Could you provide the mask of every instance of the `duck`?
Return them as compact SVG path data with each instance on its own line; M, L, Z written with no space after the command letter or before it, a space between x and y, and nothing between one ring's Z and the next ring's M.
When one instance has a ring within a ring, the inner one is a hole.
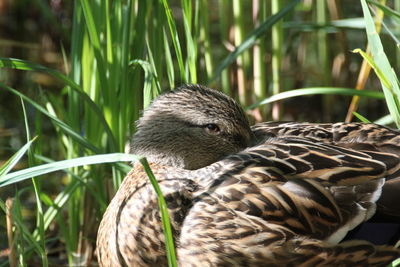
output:
M137 121L137 130L132 139L131 153L146 157L162 191L168 207L176 250L178 266L334 266L385 266L400 256L400 249L392 246L374 244L361 240L342 241L348 232L369 219L381 208L397 216L400 210L393 205L396 201L387 197L379 206L379 200L394 190L384 188L392 181L397 182L400 176L400 131L370 123L345 123L321 124L286 122L264 122L251 126L243 110L236 101L219 91L195 84L186 84L156 98ZM157 196L141 164L135 162L106 210L99 226L96 244L96 253L100 266L167 266L165 244Z

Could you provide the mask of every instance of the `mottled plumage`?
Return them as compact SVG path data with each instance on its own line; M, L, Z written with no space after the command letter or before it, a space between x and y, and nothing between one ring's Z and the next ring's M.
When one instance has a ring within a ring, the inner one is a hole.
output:
M250 145L253 135L246 117L240 106L232 99L218 91L210 90L194 85L190 85L163 95L157 98L143 114L137 124L137 131L134 137L131 152L135 154L145 155L149 161L164 165L188 169L197 169L208 165L230 154L236 153Z
M153 162L151 166L166 199L170 213L179 266L384 266L400 256L400 250L389 246L376 246L364 241L350 241L339 243L347 232L374 215L386 176L396 182L400 169L399 150L400 136L398 131L372 124L350 123L325 124L291 123L261 123L249 128L243 113L234 101L215 91L198 86L186 86L157 99L144 114L138 125L138 134L134 137L133 151L148 157ZM164 239L156 195L140 164L136 163L107 209L100 226L97 242L97 251L99 262L102 266L166 266ZM399 212L389 204L385 204L394 213ZM163 140L163 131L169 137ZM157 113L164 119L157 120ZM210 129L204 126L214 124ZM167 129L157 133L157 129Z

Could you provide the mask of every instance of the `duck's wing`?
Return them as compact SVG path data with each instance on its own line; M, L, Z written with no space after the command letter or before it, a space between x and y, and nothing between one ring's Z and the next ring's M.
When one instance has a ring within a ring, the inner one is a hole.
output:
M399 256L400 251L390 248L380 248L367 244L328 245L328 243L337 243L352 228L369 218L374 211L374 203L379 196L384 177L399 168L399 159L389 153L370 151L361 152L316 142L310 138L272 138L267 143L254 147L216 164L229 166L227 170L212 178L208 185L204 180L198 183L204 187L203 192L199 191L183 223L179 244L183 262L188 261L198 253L212 260L209 266L223 266L221 262L229 262L226 266L238 262L237 266L257 266L258 258L260 264L273 263L278 259L278 265L291 262L295 265L305 260L312 264L325 259L325 263L346 264L349 259L354 263L366 264L379 258L383 264ZM212 251L207 255L206 250Z
M400 167L400 161L398 157L390 153L371 151L358 151L316 142L305 138L287 137L271 139L266 143L249 149L218 163L224 171L220 172L217 177L211 177L209 183L199 180L198 183L205 188L205 194L209 194L217 198L231 209L246 212L250 215L261 217L265 220L286 226L300 234L307 234L311 237L321 239L340 240L348 231L369 218L375 213L375 203L380 195L385 176L397 171ZM208 175L199 175L204 177Z
M319 124L315 123L311 123L303 122L305 123L291 122L279 122L273 121L271 122L264 122L255 124L251 128L258 142L274 137L285 137L289 136L304 137L309 137L316 138L320 141L325 142L331 142L333 138L332 127L333 124L329 123Z
M383 126L371 123L309 123L287 122L264 122L252 126L252 130L255 135L257 140L260 141L273 137L287 137L291 136L311 138L326 143L349 148L366 150L387 152L400 155L400 131Z
M400 131L376 124L368 123L308 123L286 122L265 122L253 125L252 130L259 142L278 137L288 137L293 136L311 138L316 141L356 150L377 151L391 153L400 158ZM386 177L389 182L385 183L381 197L377 203L379 213L384 217L389 216L391 221L400 221L400 209L398 203L398 195L400 192L400 171L389 173Z
M375 246L367 242L360 241L346 242L336 245L332 245L327 242L298 235L286 227L276 224L270 223L255 216L250 216L245 213L228 208L218 201L211 197L207 197L194 205L185 220L181 233L177 250L179 266L201 267L206 266L230 266L234 267L253 266L336 266L386 266L392 261L400 256L400 250L386 246Z
M256 163L257 166L264 167L270 171L276 169L277 173L282 174L284 179L297 178L311 178L324 184L339 185L356 185L372 179L387 177L399 172L400 168L400 156L396 154L383 151L370 150L366 149L353 149L322 142L315 138L309 137L305 138L292 136L283 137L269 138L263 143L248 149L229 158L233 159L237 159L237 166L241 167Z

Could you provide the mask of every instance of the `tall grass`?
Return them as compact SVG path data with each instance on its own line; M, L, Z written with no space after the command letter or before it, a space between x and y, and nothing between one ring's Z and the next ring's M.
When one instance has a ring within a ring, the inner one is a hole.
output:
M23 267L39 260L41 266L50 266L55 259L49 256L49 244L57 240L63 250L69 265L89 265L92 261L98 223L108 204L130 166L120 161L140 160L135 156L123 154L135 129L134 121L138 119L141 110L149 104L153 98L162 92L183 83L208 83L236 97L243 105L253 109L262 105L296 96L324 94L356 95L369 98L386 99L393 120L399 126L397 81L386 60L376 56L372 59L364 56L378 74L384 88L384 93L369 90L357 91L351 88L311 87L304 81L305 88L286 92L280 91L296 88L295 78L290 82L284 77L286 54L291 48L296 36L304 31L315 31L318 35L318 54L324 77L320 83L328 87L331 81L327 30L333 27L326 17L324 4L315 8L318 13L316 24L301 21L294 25L288 21L297 19L295 8L305 7L298 1L273 1L269 7L264 1L254 1L255 16L250 20L249 2L241 0L217 2L182 0L172 7L170 1L115 0L91 1L71 1L74 6L69 54L66 55L65 69L61 71L23 60L11 58L0 58L0 66L31 72L44 72L59 80L65 86L59 95L45 91L40 98L31 97L1 82L1 88L23 99L21 110L25 115L25 105L33 107L41 120L51 123L58 143L59 157L51 159L46 156L46 141L41 138L41 121L31 121L28 113L25 117L27 144L0 168L0 187L26 182L16 188L14 200L0 201L0 206L9 219L10 247L14 248L10 254L10 264L18 263ZM371 34L373 29L366 4L362 1L372 55L383 52L376 35ZM35 197L36 209L34 226L23 217L24 203L23 194L31 194ZM28 150L29 169L8 173ZM58 191L56 196L51 195L44 186L48 179L57 179ZM272 118L271 112L253 113L257 120ZM169 238L169 263L174 266L173 241ZM50 178L47 173L64 170L57 178ZM209 11L218 7L218 23L214 23L216 14ZM56 224L58 230L55 234L50 228ZM304 72L303 66L298 66L298 73ZM32 185L26 183L30 177L38 177L31 180ZM163 222L168 235L168 221ZM274 117L278 118L282 115L278 111ZM32 124L39 126L32 131ZM388 12L390 17L395 17L394 13ZM34 136L38 136L33 145Z
M272 28L272 35L271 33L272 41L272 94L275 95L281 92L282 83L281 80L281 72L283 49L283 34L282 21L278 21ZM281 107L280 102L272 103L272 120L280 120L281 116ZM281 9L283 1L279 0L272 0L271 3L271 11L273 14L277 13Z

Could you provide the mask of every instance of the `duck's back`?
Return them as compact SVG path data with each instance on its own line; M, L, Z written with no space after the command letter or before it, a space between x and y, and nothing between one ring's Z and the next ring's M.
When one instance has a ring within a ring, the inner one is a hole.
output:
M400 131L376 124L368 123L310 123L288 122L263 122L252 126L252 130L258 140L262 140L273 137L281 137L294 136L299 137L314 138L321 142L332 144L339 146L357 149L372 150L376 150L398 154L400 154Z

